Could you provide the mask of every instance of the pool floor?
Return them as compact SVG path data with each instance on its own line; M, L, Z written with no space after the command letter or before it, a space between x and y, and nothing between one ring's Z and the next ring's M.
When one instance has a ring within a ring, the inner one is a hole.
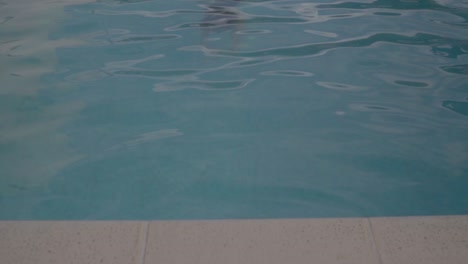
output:
M213 263L274 264L278 263L365 264L437 264L441 263L460 264L465 263L468 258L468 215L454 216L367 218L287 219L253 220L165 221L0 221L0 255L4 264L106 263L121 264L148 264L152 263L165 264L209 264Z

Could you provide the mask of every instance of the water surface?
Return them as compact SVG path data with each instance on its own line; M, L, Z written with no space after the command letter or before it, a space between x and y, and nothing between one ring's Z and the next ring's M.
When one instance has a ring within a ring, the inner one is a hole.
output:
M148 0L54 1L3 0L0 6L0 219L191 219L333 217L464 214L468 212L468 4L464 1L334 1L199 0L152 1Z

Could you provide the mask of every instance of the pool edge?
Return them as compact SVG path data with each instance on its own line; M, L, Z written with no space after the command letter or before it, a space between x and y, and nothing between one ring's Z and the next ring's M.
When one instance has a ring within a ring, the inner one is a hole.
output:
M104 221L0 221L0 255L6 264L79 263L133 263L137 264L164 263L190 264L205 263L270 263L322 263L327 264L354 263L371 264L410 263L414 264L449 263L464 263L468 257L468 215L451 215L447 216L378 217L372 218L333 218L285 219L210 220Z

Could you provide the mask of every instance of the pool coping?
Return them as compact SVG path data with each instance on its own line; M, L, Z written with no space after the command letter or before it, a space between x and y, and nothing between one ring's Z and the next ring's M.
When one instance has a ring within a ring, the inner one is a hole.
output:
M468 257L468 215L452 216L349 218L277 219L227 220L133 221L0 221L0 257L5 264L105 263L124 264L180 264L243 263L271 264L282 263L296 264L303 263L342 264L397 264L467 263Z

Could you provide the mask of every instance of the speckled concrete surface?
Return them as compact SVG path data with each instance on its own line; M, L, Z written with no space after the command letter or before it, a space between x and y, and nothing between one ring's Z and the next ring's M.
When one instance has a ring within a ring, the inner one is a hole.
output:
M80 264L89 263L130 264L143 264L143 255L146 239L148 222L47 222L21 221L19 222L0 222L0 264Z
M325 264L346 263L350 264L377 263L377 256L373 248L371 231L369 227L367 219L330 219L326 220L255 220L233 221L194 221L154 222L150 224L147 246L146 257L147 263L169 263L190 264L221 263L225 264L252 263L318 263Z
M428 217L388 218L376 218L370 219L376 243L382 259L382 263L394 264L464 264L468 263L468 216L444 216L440 217Z
M363 264L463 264L468 263L468 216L439 216L431 217L356 218L269 220L169 221L90 221L70 222L44 221L40 222L30 221L0 221L0 264L106 263L121 264L195 264L200 263L285 264L319 263L324 264L358 263Z

